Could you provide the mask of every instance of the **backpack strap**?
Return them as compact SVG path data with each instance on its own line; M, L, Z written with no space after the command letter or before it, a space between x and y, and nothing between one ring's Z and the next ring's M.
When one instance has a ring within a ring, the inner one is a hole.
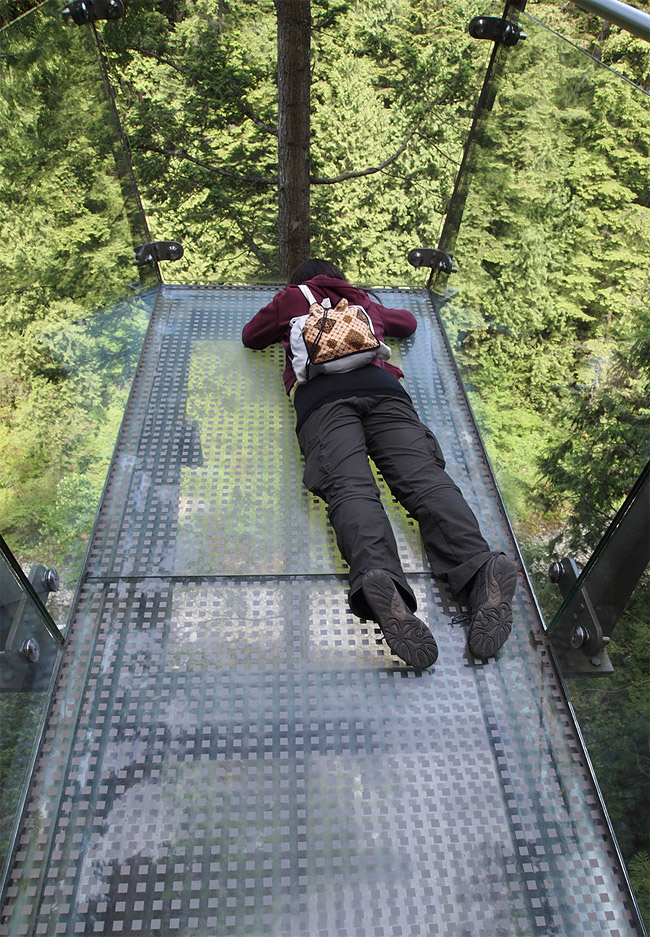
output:
M325 309L331 309L331 300L327 297L322 301L318 302L309 288L303 284L299 284L299 288L310 305L314 303L319 303Z

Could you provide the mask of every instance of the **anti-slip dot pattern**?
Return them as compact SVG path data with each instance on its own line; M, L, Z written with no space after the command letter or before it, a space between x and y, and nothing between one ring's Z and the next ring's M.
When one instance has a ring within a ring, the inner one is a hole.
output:
M176 934L209 937L474 937L478 934L551 937L620 937L639 934L616 854L525 578L515 594L515 631L496 659L483 664L468 658L461 610L428 572L415 525L383 492L422 615L435 632L441 652L435 668L417 674L392 655L372 622L361 622L347 611L345 572L320 503L303 490L291 406L282 393L280 351L250 352L240 346L241 324L273 294L262 289L164 287L159 298L115 455L36 770L0 925L2 935ZM420 323L415 337L394 347L418 410L436 431L449 463L492 544L513 554L510 532L445 345L426 297L416 291L383 292L385 304L413 309Z

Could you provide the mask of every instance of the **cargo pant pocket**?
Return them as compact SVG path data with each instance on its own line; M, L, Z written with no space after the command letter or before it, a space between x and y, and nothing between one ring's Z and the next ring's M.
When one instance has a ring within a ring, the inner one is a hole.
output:
M304 468L302 480L305 487L323 500L327 500L324 492L328 471L320 438L317 434L313 434L308 439L304 440L299 432L298 438L304 461Z
M440 446L437 439L434 434L429 428L425 426L425 433L430 449L432 458L438 466L440 468L444 470L446 465L446 462Z

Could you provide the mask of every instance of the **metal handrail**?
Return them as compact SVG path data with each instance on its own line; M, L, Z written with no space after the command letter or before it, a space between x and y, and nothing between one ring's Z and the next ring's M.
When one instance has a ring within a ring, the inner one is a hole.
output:
M619 0L574 0L575 4L586 11L593 13L619 26L638 37L650 42L650 14Z

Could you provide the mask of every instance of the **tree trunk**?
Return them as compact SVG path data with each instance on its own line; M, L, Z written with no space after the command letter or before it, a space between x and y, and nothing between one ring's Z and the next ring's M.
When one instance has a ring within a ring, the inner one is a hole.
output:
M309 175L310 143L310 43L311 21L310 0L275 0L278 32L277 52L278 114L278 214L279 260L281 277L285 280L299 263L309 257L310 245L310 198Z

